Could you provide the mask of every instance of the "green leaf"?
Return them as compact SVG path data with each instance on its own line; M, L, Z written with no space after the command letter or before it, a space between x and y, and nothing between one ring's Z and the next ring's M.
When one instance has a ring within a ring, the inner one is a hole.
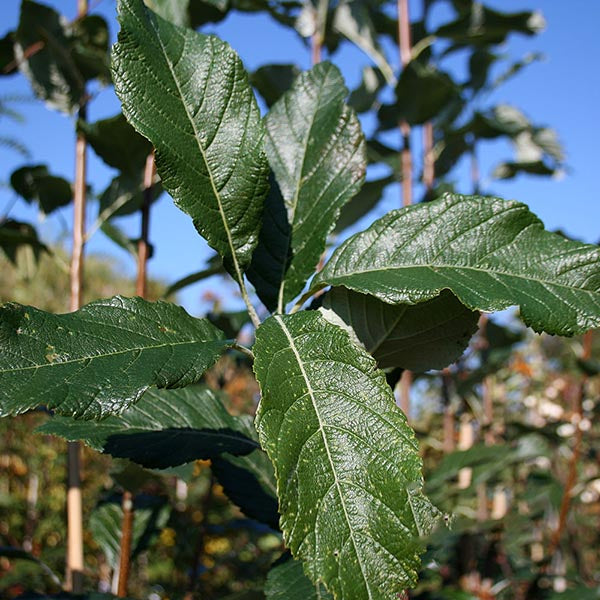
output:
M101 16L88 14L72 21L70 32L70 47L74 63L85 81L97 79L106 84L110 83L109 32L107 22Z
M95 541L103 551L108 562L113 569L119 566L120 546L123 516L122 499L121 494L114 494L99 503L89 517L89 528ZM147 495L136 495L133 500L133 509L134 513L131 550L131 558L133 558L148 548L166 525L170 514L170 508L167 498Z
M17 414L44 404L58 413L89 419L100 418L119 413L132 404L152 385L162 388L182 387L198 381L206 369L212 365L229 342L222 338L222 333L206 320L193 318L180 307L164 302L151 303L139 298L125 298L118 296L111 299L92 302L74 313L55 315L30 307L10 303L0 306L0 415Z
M272 246L277 239L276 253L272 250L259 248L253 258L251 280L256 286L259 297L272 310L277 306L280 310L301 291L308 278L314 270L325 248L327 236L334 226L341 208L361 187L366 169L365 144L358 120L353 110L343 104L347 91L338 68L327 62L319 64L298 78L291 89L274 105L266 118L266 150L283 198L283 205L276 195L271 195L265 207L264 223L261 235L261 246ZM268 286L262 286L260 280L270 282Z
M221 21L227 16L230 6L229 0L190 0L189 12L190 26L195 29L207 23L216 23Z
M346 0L339 3L335 11L333 19L333 28L353 43L372 59L380 70L387 82L393 85L396 81L393 71L378 40L378 35L369 11L369 3L362 0Z
M72 198L72 191L71 184L63 178L50 174L46 165L26 165L11 173L10 182L15 192L29 202L36 201L44 214L49 214L56 209L69 204Z
M275 530L279 530L279 523L278 502L275 479L272 464L263 450L257 450L245 456L233 456L225 453L212 459L212 471L228 498L238 506L246 516L266 524Z
M96 153L106 164L129 174L138 174L143 172L147 156L152 152L152 146L147 139L137 133L133 127L128 123L123 114L119 112L116 116L91 123L81 120L77 122L77 130L85 134L86 139Z
M16 265L17 253L18 249L23 246L27 246L32 247L36 260L42 251L48 251L48 249L39 239L36 230L30 224L9 219L0 223L0 248L12 263Z
M313 582L320 580L340 600L392 599L407 586L414 584L419 564L419 536L433 524L436 511L421 493L422 477L416 439L402 412L396 407L391 389L372 357L353 343L344 330L328 322L316 311L309 311L292 315L272 316L257 329L254 367L262 392L256 423L261 443L272 461L276 472L281 516L280 522L286 543L296 557L305 561L305 570Z
M385 130L397 125L402 118L412 125L418 125L434 118L446 107L456 100L460 95L459 89L447 73L441 71L430 65L424 65L417 61L411 61L403 70L396 88L396 104L392 106L385 105L380 109L379 114L384 124L379 128Z
M260 447L254 439L252 425L245 422L243 418L230 416L213 390L203 386L172 390L149 389L135 405L128 408L120 415L106 418L91 428L87 422L66 417L56 416L40 427L37 431L63 437L71 441L80 440L97 450L119 458L127 458L147 468L162 469L187 463L199 459L207 460L225 452L233 454L247 454Z
M85 81L71 54L68 27L65 20L50 7L28 0L22 0L20 19L15 35L14 51L20 69L29 80L36 95L45 101L52 107L67 113L72 113L77 109L82 101L85 88Z
M97 223L101 225L114 217L130 215L137 211L142 207L144 200L144 177L142 171L137 174L121 174L112 179L110 183L100 196L99 201L99 211ZM151 195L155 198L159 195L154 193Z
M137 131L149 139L156 149L156 165L164 186L179 207L191 216L197 229L223 257L227 270L239 281L257 242L264 199L268 190L266 157L262 148L264 131L257 105L240 59L228 45L212 36L206 36L170 24L147 9L141 0L119 0L121 31L113 52L113 72L116 92L122 102L124 114Z
M173 24L182 27L190 27L189 8L190 0L148 0L147 5L159 16Z
M138 246L135 239L132 239L127 236L124 231L109 221L105 221L100 226L100 230L112 241L124 250L133 256L137 256L138 252Z
M379 93L385 84L385 80L379 69L368 66L363 68L362 73L362 77L360 85L350 93L348 100L348 104L358 113L366 112L372 109L377 99Z
M356 291L373 295L385 302L415 304L435 297L444 289L449 289L470 309L483 311L499 311L516 304L520 307L523 320L536 331L569 336L600 325L600 249L595 246L567 240L556 234L545 231L540 220L521 203L490 198L449 194L439 200L390 212L365 231L350 238L337 249L312 284L312 292L328 285L343 286Z
M263 98L269 108L286 92L291 88L294 81L300 75L301 71L296 65L290 64L271 64L262 66L250 75L250 82L257 90Z
M265 593L267 600L333 600L333 596L326 591L322 584L314 585L304 573L302 563L297 560L291 559L272 568L269 572L265 585Z
M353 337L374 357L380 368L400 367L420 372L432 369L442 369L460 357L477 329L479 313L468 309L447 290L434 299L415 305L389 305L375 298L339 287L333 289L324 297L322 310L325 318L348 329Z
M452 49L458 49L467 44L481 45L500 44L505 41L509 34L516 32L532 36L539 33L545 26L545 21L540 12L535 11L531 12L527 11L508 13L496 11L481 4L473 2L467 10L461 11L459 18L438 28L434 35L454 40L456 46Z

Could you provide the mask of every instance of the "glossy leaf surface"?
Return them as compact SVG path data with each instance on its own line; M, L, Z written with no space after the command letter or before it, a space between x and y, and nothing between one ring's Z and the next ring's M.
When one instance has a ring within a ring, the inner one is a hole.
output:
M0 414L17 414L44 404L58 413L87 419L100 418L119 413L138 400L149 387L183 387L197 381L228 344L221 332L206 320L193 318L180 307L164 302L151 303L138 298L117 297L93 302L74 313L55 315L30 307L9 303L0 307Z
M191 216L197 229L224 258L227 269L239 281L257 241L264 198L268 189L267 175L268 167L262 144L264 130L258 108L240 59L228 45L214 37L198 34L190 29L174 26L148 10L141 0L119 0L120 34L113 52L113 73L116 91L122 103L124 114L137 131L149 139L155 147L157 169L164 186L179 207Z
M364 140L356 114L343 103L347 92L339 70L330 63L321 63L299 77L291 88L272 108L266 119L267 134L266 150L284 202L272 195L265 208L264 224L260 243L274 245L273 239L277 238L279 249L262 252L259 246L252 268L255 273L251 278L261 299L271 309L278 305L282 308L301 291L307 279L314 270L325 247L327 236L332 229L342 207L359 189L363 181L366 165ZM269 286L259 284L258 279L269 280Z
M273 462L277 479L282 529L286 543L296 557L306 561L306 570L313 582L320 579L339 600L392 599L405 587L414 583L419 562L419 535L432 526L436 512L421 492L421 466L416 439L403 414L395 405L392 392L371 356L352 342L346 331L328 322L317 312L309 311L299 314L271 317L257 329L254 366L262 393L256 421L261 443Z
M314 290L326 285L343 286L378 298L387 303L417 303L436 297L443 289L449 289L467 306L473 310L496 311L518 304L524 321L536 331L564 335L571 335L600 325L600 249L596 246L567 240L558 235L545 231L542 222L521 203L474 196L448 195L436 201L391 212L374 223L369 229L350 238L337 249L312 284Z
M213 390L203 386L191 387L175 390L151 389L134 405L126 409L121 415L109 417L90 427L89 423L67 417L56 416L37 430L43 433L54 434L72 441L81 440L95 449L120 458L127 458L147 468L163 469L200 459L207 460L225 452L236 454L247 454L260 447L254 439L252 425L242 418L231 416Z
M330 320L348 328L355 337L376 360L380 368L400 367L414 371L425 371L431 369L442 369L460 357L477 329L479 313L466 308L448 291L433 299L416 305L390 305L370 296L339 287L331 290L325 297L323 302L324 316Z

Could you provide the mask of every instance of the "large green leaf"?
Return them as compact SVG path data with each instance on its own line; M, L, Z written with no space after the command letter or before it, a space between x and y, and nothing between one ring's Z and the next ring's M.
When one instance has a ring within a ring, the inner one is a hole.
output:
M600 326L600 250L597 246L571 241L544 230L542 222L521 203L490 198L449 194L439 200L390 212L365 231L350 238L337 249L312 284L314 291L327 285L342 286L377 297L384 302L415 304L435 297L444 289L450 289L465 305L474 310L495 311L518 305L524 321L536 331L564 335L570 335Z
M149 387L183 387L197 381L228 344L221 332L205 319L195 319L178 306L164 302L151 303L138 298L118 297L92 302L74 313L55 315L30 307L9 303L0 307L0 415L17 414L43 404L59 413L89 419L118 414L140 398Z
M347 92L340 71L330 63L320 63L310 71L302 74L287 93L274 105L266 118L267 133L266 150L283 198L283 205L273 195L266 204L263 229L261 233L261 246L272 245L274 237L279 240L279 253L267 252L263 261L260 246L253 260L251 280L256 286L260 298L271 310L277 306L281 309L301 291L307 279L314 270L325 248L327 236L334 226L342 206L360 189L366 169L365 144L358 120L353 110L343 104ZM269 281L270 285L261 285L260 280Z
M57 435L70 440L83 440L87 445L120 458L127 458L145 467L162 469L190 462L199 459L207 460L225 452L233 454L247 454L260 447L254 438L252 425L240 417L234 417L229 414L214 391L206 387L190 387L176 390L151 389L134 405L126 409L121 415L108 417L91 427L87 422L67 417L56 416L39 428L39 432Z
M80 119L77 124L77 129L85 134L86 140L105 163L128 174L137 174L143 171L147 157L152 151L152 145L142 136L137 133L121 113L113 117L89 123Z
M63 178L50 174L46 165L26 165L18 169L11 174L10 181L12 187L20 196L29 202L36 201L43 213L49 214L59 207L65 206L70 203L73 195L70 183Z
M36 95L44 100L52 107L65 112L70 113L77 109L82 101L85 87L85 81L76 64L70 51L70 41L66 21L50 7L28 0L22 0L19 25L15 34L15 55L20 69L29 80Z
M318 312L310 311L292 315L272 316L257 329L254 366L262 393L256 423L261 443L275 466L281 515L280 523L287 544L295 556L305 561L307 573L314 582L320 579L339 600L392 599L407 586L414 584L419 563L419 536L434 523L436 511L421 493L422 477L416 439L403 414L396 406L392 392L373 358L352 342L347 332L325 320Z
M128 120L139 132L150 140L156 149L156 165L164 187L173 197L177 205L191 216L197 229L223 257L230 273L239 281L257 242L263 204L268 188L268 167L263 148L264 130L258 108L240 59L228 45L216 38L172 25L147 9L141 0L119 0L121 31L113 52L113 72L116 90Z
M443 368L460 357L477 329L479 313L468 309L447 291L434 299L415 305L389 305L371 296L354 292L342 287L331 289L323 301L324 317L347 328L376 360L380 368L400 367L416 371Z
M333 598L324 588L321 584L314 585L304 573L302 563L297 560L291 559L273 567L269 572L265 585L265 595L268 600L332 600Z

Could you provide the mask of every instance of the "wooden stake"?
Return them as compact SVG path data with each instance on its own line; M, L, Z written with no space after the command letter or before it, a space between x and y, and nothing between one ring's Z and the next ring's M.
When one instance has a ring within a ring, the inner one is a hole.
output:
M80 465L81 446L79 442L67 442L67 549L65 589L76 594L83 594L83 577L84 565L81 480ZM87 143L83 134L78 133L76 139L73 229L73 244L70 268L70 310L75 311L80 308L82 300L84 245L85 235L86 193ZM87 13L88 7L87 0L78 0L78 18ZM79 110L79 119L86 120L86 108L84 103Z
M147 292L147 263L150 251L149 236L150 206L152 201L153 185L155 170L154 156L152 152L147 158L144 175L144 185L143 204L141 210L141 232L138 244L137 276L136 281L136 294L145 299Z

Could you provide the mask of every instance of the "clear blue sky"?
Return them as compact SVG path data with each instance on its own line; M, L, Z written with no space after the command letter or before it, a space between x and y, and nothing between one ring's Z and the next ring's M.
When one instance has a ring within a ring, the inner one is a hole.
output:
M512 36L504 50L515 59L529 52L542 52L546 59L529 67L487 99L488 104L503 102L518 106L535 124L546 124L556 129L567 153L567 172L561 180L523 176L507 182L489 181L490 170L499 160L512 158L509 146L495 143L485 144L480 151L482 175L487 189L502 197L517 199L529 205L550 230L560 228L586 242L600 241L600 206L597 180L600 170L597 150L600 144L600 77L596 67L600 58L600 43L597 31L600 20L600 2L587 0L488 0L487 4L506 11L540 9L546 18L547 29L537 37ZM25 117L25 123L16 124L4 118L0 120L0 136L12 136L22 141L31 151L30 163L48 163L52 172L72 180L74 167L74 145L73 120L58 113L47 110L40 101L14 105ZM152 211L151 240L155 247L155 255L149 264L150 274L171 282L201 268L210 250L195 231L189 218L174 207L165 194ZM265 16L234 14L217 26L210 26L204 31L218 34L236 49L250 70L268 62L294 62L305 68L309 67L309 53L297 37L274 24ZM40 224L35 210L19 200L11 210L11 217L36 223L45 239L55 239L61 230L61 219L53 217ZM350 88L357 84L361 67L370 61L357 50L346 47L333 58L342 69ZM111 87L100 92L90 106L89 119L94 120L115 115L120 108ZM134 273L134 260L97 233L88 244L88 252L110 253L118 258L127 272ZM89 181L96 192L101 192L115 174L89 151ZM0 5L0 35L17 26L20 1L1 0ZM31 95L29 84L22 75L0 78L0 97L11 95ZM191 313L200 314L205 308L200 299L202 292L214 286L214 281L194 286L181 295L181 300ZM11 172L24 163L23 158L0 146L0 182L8 182ZM114 40L117 30L115 0L93 1L94 11L107 19ZM77 0L45 0L69 19L75 16ZM377 212L377 216L398 205L399 191L392 185ZM119 219L119 223L133 238L139 234L138 217ZM10 190L3 186L0 190L0 216L15 197ZM470 187L466 167L457 174L458 189L468 191ZM96 209L94 204L89 209L88 222L94 221ZM63 209L62 221L70 223L70 210ZM415 12L422 2L411 0L411 7ZM225 298L225 306L237 305L234 299ZM390 62L397 64L397 57L390 55ZM437 20L445 16L438 12Z

